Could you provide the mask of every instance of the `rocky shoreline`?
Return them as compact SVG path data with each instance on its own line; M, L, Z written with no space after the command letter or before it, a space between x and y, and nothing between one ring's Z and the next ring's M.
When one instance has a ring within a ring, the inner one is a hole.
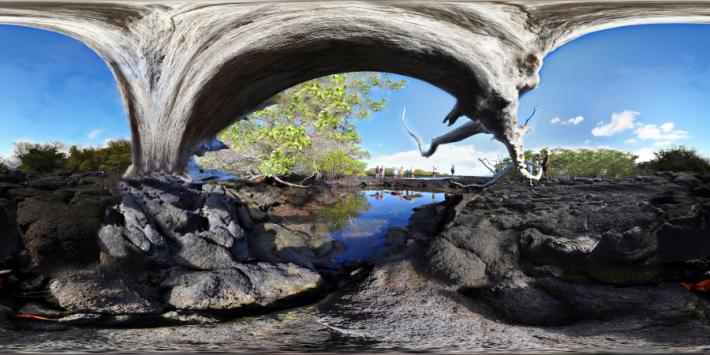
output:
M99 327L130 327L119 334L130 334L132 326L211 323L247 314L263 314L324 298L306 313L296 311L304 329L334 332L348 338L367 339L373 348L472 350L491 346L503 349L577 349L634 349L653 348L694 349L710 343L710 332L706 328L710 311L708 296L682 287L710 277L710 175L664 173L625 180L572 178L530 188L521 182L506 181L484 191L448 195L444 202L417 207L406 229L393 231L401 241L366 268L338 270L327 257L340 246L311 219L313 205L336 203L340 186L315 186L309 189L277 188L269 185L238 182L186 186L164 177L129 183L91 174L25 180L17 176L0 176L0 226L2 246L0 269L13 269L0 292L0 338L10 346L43 341L34 337L11 341L12 334L26 334L27 329L66 328L83 324ZM16 314L29 314L59 320L51 323L12 317ZM184 331L199 337L210 331L182 325ZM171 338L157 338L157 331L141 335L159 343Z

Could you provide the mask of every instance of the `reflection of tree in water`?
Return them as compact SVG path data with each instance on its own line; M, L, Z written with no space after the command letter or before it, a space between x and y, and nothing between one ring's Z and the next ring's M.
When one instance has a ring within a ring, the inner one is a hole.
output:
M358 217L360 212L369 210L371 206L365 194L360 192L361 193L347 193L343 196L332 206L317 210L315 213L317 221L326 225L331 232L336 232L341 230L347 226L351 219Z

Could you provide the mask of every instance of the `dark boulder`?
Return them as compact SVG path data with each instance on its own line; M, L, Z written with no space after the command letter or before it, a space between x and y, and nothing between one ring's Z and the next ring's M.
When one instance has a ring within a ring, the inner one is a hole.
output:
M134 281L127 275L101 268L93 269L67 269L58 274L56 278L50 282L49 291L60 306L68 311L78 313L133 314L153 314L161 312L162 308L159 303L155 301L156 294L154 290Z
M710 205L704 205L699 207L695 214L689 216L672 219L662 225L657 233L658 243L658 255L661 260L667 262L681 262L690 260L710 257Z
M67 185L67 178L60 176L48 176L36 179L32 179L28 181L28 186L32 188L43 190L53 191L58 189Z
M278 301L301 294L313 291L322 285L322 280L319 274L293 264L280 264L259 263L255 264L239 264L235 268L209 271L183 272L176 272L164 282L162 286L169 289L165 301L172 306L179 309L202 310L230 310L248 306L268 306Z
M8 199L0 199L0 269L12 269L15 265L18 254L24 248L19 229L15 222L15 206L13 202Z

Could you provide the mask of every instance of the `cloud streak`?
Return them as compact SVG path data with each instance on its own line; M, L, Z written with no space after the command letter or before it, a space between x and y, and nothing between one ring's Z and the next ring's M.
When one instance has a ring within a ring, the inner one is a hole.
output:
M480 158L488 159L494 161L500 157L507 158L507 153L502 150L480 151L476 149L473 145L447 145L440 146L436 153L430 158L423 158L418 150L411 150L376 156L368 160L368 167L373 167L377 165L383 165L386 167L402 167L406 169L411 168L420 169L430 171L434 165L441 172L448 172L453 164L455 166L457 174L483 176L490 175L490 172L477 160Z
M597 127L592 130L592 135L596 137L605 137L612 136L630 129L634 129L634 122L639 113L639 112L628 110L624 110L624 111L612 114L611 119L609 123L599 122Z
M558 117L555 117L549 121L551 124L570 125L578 125L584 121L584 117L582 116L577 116L566 120L562 120Z

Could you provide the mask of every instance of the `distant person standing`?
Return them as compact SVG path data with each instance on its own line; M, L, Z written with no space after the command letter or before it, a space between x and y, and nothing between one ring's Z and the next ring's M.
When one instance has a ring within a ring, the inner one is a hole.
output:
M432 173L432 177L435 178L436 178L437 171L435 166L433 166Z
M380 167L378 164L375 168L375 178L378 179L379 177L379 171Z
M400 176L400 177L404 177L404 168L401 166L399 170Z
M534 167L534 163L528 159L524 161L526 162L525 163L527 172L531 175L533 175ZM533 183L531 178L528 178L529 186L533 186Z
M399 170L395 167L394 169L393 167L393 178L396 180L397 179L399 174Z
M545 179L546 183L549 179L549 152L547 149L543 149L543 157L541 165L542 171L542 177Z
M452 163L451 170L451 176L454 176L455 174L455 167Z

